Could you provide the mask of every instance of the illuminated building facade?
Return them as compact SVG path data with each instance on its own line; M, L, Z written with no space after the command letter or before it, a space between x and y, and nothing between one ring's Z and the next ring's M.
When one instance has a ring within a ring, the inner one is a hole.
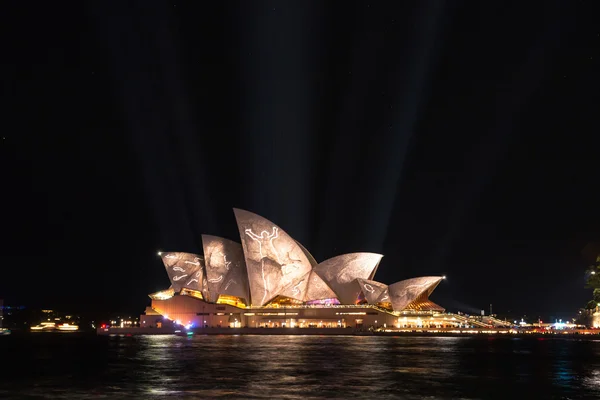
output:
M597 305L595 309L592 310L592 327L597 329L600 328L600 306Z
M373 280L383 255L371 253L354 253L341 255L318 263L308 251L278 226L264 218L247 211L234 209L242 244L224 238L202 235L203 255L178 252L159 252L171 283L168 289L151 294L152 304L140 318L140 327L160 327L172 322L194 328L238 327L301 328L345 328L439 326L443 324L443 309L428 298L444 277L430 276L409 279L389 285Z

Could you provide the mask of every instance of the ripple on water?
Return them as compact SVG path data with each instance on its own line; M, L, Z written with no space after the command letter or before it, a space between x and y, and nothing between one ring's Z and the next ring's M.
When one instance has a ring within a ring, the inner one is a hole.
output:
M273 336L196 336L190 338L173 336L119 337L83 337L73 341L59 335L23 336L14 335L0 341L0 353L17 355L1 365L0 398L75 399L133 398L150 399L291 399L445 399L469 399L508 398L529 393L536 398L600 398L600 341L548 340L544 341L476 338L361 337Z

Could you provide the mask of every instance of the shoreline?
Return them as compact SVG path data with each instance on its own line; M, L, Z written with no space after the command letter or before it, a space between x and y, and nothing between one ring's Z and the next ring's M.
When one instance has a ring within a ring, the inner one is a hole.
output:
M197 328L188 330L172 328L99 328L96 333L101 336L171 335L187 336L204 335L260 335L264 336L297 335L334 336L376 336L399 337L405 336L420 337L478 337L482 336L491 337L515 337L572 338L600 338L600 330L590 330L586 329L563 331L547 331L543 332L520 330L496 329L437 329L433 330L417 329L410 330L362 331L349 328Z

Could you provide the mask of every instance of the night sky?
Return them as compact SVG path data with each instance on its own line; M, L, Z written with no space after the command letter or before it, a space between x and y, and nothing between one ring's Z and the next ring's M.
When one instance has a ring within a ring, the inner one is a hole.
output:
M448 275L431 298L452 311L476 312L493 304L494 312L550 315L583 307L592 294L583 288L586 261L580 253L586 243L600 238L599 158L600 130L600 9L595 1L497 2L430 1L386 2L165 2L140 0L125 2L12 2L3 4L0 20L2 42L1 215L0 295L8 304L76 310L126 310L140 313L149 302L147 294L170 286L157 250L200 252L202 232L239 240L232 207L247 209L273 221L308 248L318 261L347 252L368 251L385 254L375 279L387 283L421 275Z

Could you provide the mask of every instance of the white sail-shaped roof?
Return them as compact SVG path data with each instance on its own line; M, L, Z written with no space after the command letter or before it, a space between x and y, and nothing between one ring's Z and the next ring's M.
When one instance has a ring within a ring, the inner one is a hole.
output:
M363 279L359 278L358 282L368 304L376 304L380 302L385 302L385 299L382 301L379 299L384 298L384 294L386 294L389 286L382 283L376 281Z
M362 291L368 304L391 303L394 311L413 310L443 309L427 298L443 278L436 276L419 277L388 285L372 280L383 255L365 252L345 254L326 260L318 264L310 252L278 226L258 215L244 210L234 209L242 244L216 236L202 235L204 256L181 252L171 252L159 253L165 266L174 293L191 294L181 289L188 289L202 293L202 298L210 302L217 302L222 294L242 298L249 306L264 306L277 297L287 297L304 303L317 300L336 299L342 304L356 304Z
M388 289L394 311L403 311L407 306L418 298L423 294L429 296L441 281L444 277L436 276L425 276L404 280L388 286Z
M203 265L203 258L196 254L180 252L162 252L160 254L173 288L177 292L184 288L193 290L202 291L203 280L204 276Z
M289 297L301 300L305 297L308 281L304 278L312 269L311 264L305 253L295 240L279 227L270 221L256 214L244 210L234 209L236 219L241 238L243 251L247 269L251 300L251 304L255 306L263 306L278 295L293 294Z
M317 265L314 270L318 276L322 278L325 282L335 293L339 301L343 304L355 304L361 291L361 288L357 280L358 278L369 279L383 256L379 254L362 252L346 254L331 258Z
M207 283L210 294L210 301L217 301L219 295L229 295L238 297L244 299L249 303L248 277L244 260L242 245L233 241L220 237L208 235L202 235L202 239L205 263Z

